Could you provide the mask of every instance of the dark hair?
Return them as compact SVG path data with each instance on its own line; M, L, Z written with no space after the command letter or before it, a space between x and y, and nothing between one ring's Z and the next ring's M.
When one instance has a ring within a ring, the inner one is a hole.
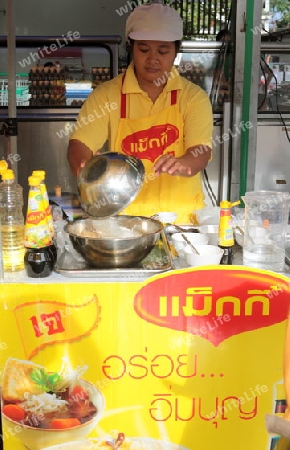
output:
M173 42L175 43L175 49L176 53L178 53L180 49L181 45L181 40L177 40Z
M216 36L216 41L221 41L225 40L226 37L231 38L231 34L229 30L227 29L223 29L221 30L220 30Z
M54 63L52 62L46 62L44 65L44 67L54 67Z

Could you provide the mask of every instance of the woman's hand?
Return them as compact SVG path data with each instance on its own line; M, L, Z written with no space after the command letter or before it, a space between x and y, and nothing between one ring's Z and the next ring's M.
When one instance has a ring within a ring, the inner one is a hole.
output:
M177 158L170 154L164 154L158 159L154 165L154 169L156 176L157 176L163 173L166 173L170 175L174 175L190 177L195 175L204 169L207 165L210 159L211 153L211 148L202 144L201 146L195 146L188 149L185 154Z
M190 176L192 175L192 171L190 167L184 164L183 159L183 157L177 158L169 154L164 154L166 155L162 155L154 165L154 169L155 173L157 176L163 173L168 173L169 175Z
M69 144L67 153L67 157L72 173L76 176L78 176L80 172L87 162L92 158L93 154L91 150L84 144L80 141L73 139L69 141Z

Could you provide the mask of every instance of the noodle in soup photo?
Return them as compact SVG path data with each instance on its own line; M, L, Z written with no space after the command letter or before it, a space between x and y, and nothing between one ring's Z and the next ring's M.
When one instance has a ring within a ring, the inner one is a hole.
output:
M46 447L80 439L86 438L96 425L102 416L105 405L104 397L95 385L81 378L87 367L82 367L72 371L64 364L59 372L50 372L44 367L30 361L8 358L5 365L2 377L2 386L1 403L3 424L9 429L19 430L15 435L23 444L31 450L41 450Z

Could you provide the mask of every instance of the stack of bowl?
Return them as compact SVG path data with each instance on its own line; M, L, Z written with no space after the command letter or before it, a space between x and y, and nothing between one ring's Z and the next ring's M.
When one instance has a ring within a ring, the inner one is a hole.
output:
M223 250L216 245L209 244L209 235L201 232L197 233L189 232L176 232L171 237L172 243L179 256L185 259L188 266L192 266L211 265L219 264L223 254ZM191 246L189 245L189 241L193 245Z

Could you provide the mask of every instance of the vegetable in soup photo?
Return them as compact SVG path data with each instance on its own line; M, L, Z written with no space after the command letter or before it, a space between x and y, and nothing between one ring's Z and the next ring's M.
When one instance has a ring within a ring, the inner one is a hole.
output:
M75 370L69 369L65 362L59 372L50 372L44 367L29 361L7 358L2 377L2 413L3 423L10 427L19 428L18 438L31 450L37 450L49 445L55 445L72 440L86 437L93 429L100 419L103 412L105 403L102 394L93 384L81 378L87 367L79 367Z

